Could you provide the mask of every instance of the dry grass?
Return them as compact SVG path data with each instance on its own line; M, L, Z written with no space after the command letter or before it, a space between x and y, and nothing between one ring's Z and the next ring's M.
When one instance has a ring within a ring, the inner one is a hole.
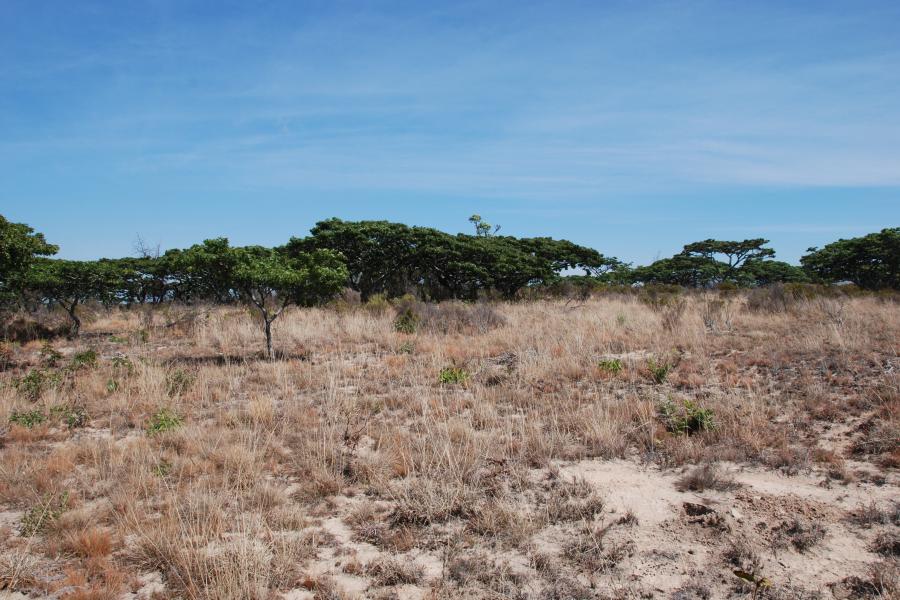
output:
M833 536L850 536L862 553L858 567L896 559L896 506L878 500L895 491L900 427L899 320L896 305L863 296L841 302L755 297L750 311L744 297L700 294L657 303L615 295L573 307L550 301L517 304L420 306L417 333L396 331L394 311L383 307L294 310L275 322L275 340L285 359L261 361L261 331L247 312L226 308L96 312L78 343L55 341L56 358L39 342L3 346L0 408L0 589L77 598L114 598L129 590L166 598L271 598L301 588L322 599L384 594L389 587L417 588L439 597L631 597L657 588L680 597L718 597L733 587L733 568L780 569L774 556L826 553ZM653 509L615 504L644 473L660 485L659 503L681 506L665 494L710 495L747 511L761 503L740 482L743 470L778 477L821 477L831 485L863 490L872 497L847 506L835 489L833 504L792 522L786 514L758 530L749 519L720 510L702 522L686 520L679 508L658 519ZM637 479L603 481L560 471L619 464ZM684 580L676 567L685 556L704 557L702 581ZM74 355L91 347L99 353L97 363L69 369ZM883 564L859 585L890 585L891 571ZM465 369L466 381L440 383L442 368ZM800 572L794 576L810 590L829 584ZM40 413L41 423L10 422L13 414ZM43 371L39 389L21 382L35 371ZM41 514L40 526L23 534L23 521ZM162 581L155 592L145 578L153 574ZM741 547L727 545L742 531ZM647 580L626 578L639 570Z

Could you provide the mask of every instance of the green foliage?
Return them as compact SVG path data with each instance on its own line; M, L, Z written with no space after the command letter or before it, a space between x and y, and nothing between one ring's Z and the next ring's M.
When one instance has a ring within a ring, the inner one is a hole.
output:
M723 274L723 264L709 257L680 254L673 257L656 261L650 265L636 268L632 274L633 280L647 284L664 284L688 287L708 287L720 280Z
M34 232L32 228L27 225L19 223L12 223L0 215L0 310L8 309L20 300L23 287L23 281L30 267L37 257L53 255L58 251L58 247L47 243L42 234Z
M194 375L182 369L176 369L167 374L166 382L167 388L167 394L171 397L175 397L180 396L186 392L194 382Z
M462 384L468 381L470 377L469 372L463 368L457 367L445 367L440 371L439 378L440 383L445 385Z
M397 351L402 354L411 354L415 352L415 345L412 341L407 341L400 344Z
M87 422L88 415L86 411L83 407L79 406L58 405L51 407L50 412L51 418L55 418L60 420L65 423L69 429L83 427Z
M394 329L398 332L406 334L412 334L416 333L420 321L420 317L416 313L412 307L406 307L400 311L394 321Z
M53 348L49 341L45 341L42 346L39 352L41 359L41 364L46 367L53 368L57 367L63 356L60 352Z
M856 238L838 240L820 249L810 248L808 254L800 259L803 267L812 277L825 282L849 281L864 289L900 289L900 228L886 228L879 232Z
M763 247L770 241L762 238L739 241L726 241L710 239L685 245L683 249L683 255L702 257L713 260L717 256L722 256L726 259L721 270L721 281L734 281L738 271L746 262L751 261L761 262L765 259L775 257L775 250Z
M51 524L57 521L68 507L69 494L67 491L57 495L45 495L42 502L30 508L23 516L20 523L20 534L24 537L31 537L43 531Z
M654 358L650 358L647 362L647 368L653 380L657 384L663 384L672 368L671 364L667 362L662 362L658 363Z
M614 375L621 373L623 369L622 363L620 359L606 359L599 361L598 366L601 371L607 373Z
M112 359L111 364L114 370L118 373L126 375L130 375L133 374L135 368L133 363L127 356L114 356Z
M64 308L72 321L70 337L78 336L81 324L77 309L79 305L90 299L96 299L106 303L113 302L120 282L116 269L109 262L99 261L95 262L45 259L36 259L28 273L26 283L27 288L45 302L58 304Z
M58 373L39 369L33 369L26 375L20 379L14 381L14 385L20 393L27 399L34 401L38 400L46 389L57 386L61 383L61 378Z
M154 435L174 430L181 426L183 422L179 416L168 408L162 408L151 416L150 422L147 427L147 431L149 435Z
M712 410L704 408L691 400L685 399L680 406L668 398L660 407L659 414L668 431L672 433L683 435L689 435L703 431L709 431L715 428Z
M292 238L283 250L290 255L325 248L339 252L346 258L349 275L347 285L359 292L364 302L379 292L390 298L400 297L414 288L420 297L435 300L457 299L474 300L481 294L495 292L511 299L526 286L557 281L562 270L579 268L590 274L600 274L619 261L604 257L596 251L565 241L559 241L548 238L518 238L494 235L452 235L433 229L379 221L345 222L337 218L317 223L308 238Z
M96 351L92 349L90 349L74 354L70 366L72 370L89 369L94 368L97 364L98 355Z
M499 225L493 226L482 219L480 215L474 214L467 220L474 225L476 236L483 237L488 237L497 233L501 228Z
M9 418L9 422L28 428L31 428L46 421L47 417L43 412L36 410L29 411L13 411Z

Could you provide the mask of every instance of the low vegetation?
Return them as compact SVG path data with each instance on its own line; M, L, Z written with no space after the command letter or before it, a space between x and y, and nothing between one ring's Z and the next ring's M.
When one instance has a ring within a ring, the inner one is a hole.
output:
M898 593L898 469L900 465L900 319L890 285L890 264L874 265L865 280L873 290L791 281L798 272L775 265L764 241L692 243L665 268L695 270L689 289L658 277L660 264L635 287L613 279L638 270L565 242L509 238L477 218L473 236L455 236L392 224L327 221L281 249L233 248L224 239L161 255L118 262L115 293L77 301L77 338L68 305L25 284L56 250L28 228L3 221L6 236L22 246L5 271L6 331L0 367L0 593L65 600L96 598L730 598L895 598ZM379 254L397 240L420 243L422 253ZM460 260L437 279L441 251ZM511 265L528 253L526 279ZM569 268L587 269L586 277L562 277ZM781 282L759 287L762 273Z

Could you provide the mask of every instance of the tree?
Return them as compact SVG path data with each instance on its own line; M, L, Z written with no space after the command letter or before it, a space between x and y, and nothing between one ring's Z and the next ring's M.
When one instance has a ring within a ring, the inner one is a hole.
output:
M308 238L293 238L282 250L290 256L316 249L330 249L340 252L346 259L349 272L348 286L360 293L363 301L378 293L394 297L416 290L423 299L475 299L481 291L495 290L507 297L512 297L525 286L552 281L564 270L580 268L591 274L601 275L621 264L617 260L605 257L596 251L567 241L548 238L521 238L494 235L495 231L482 227L481 232L489 235L452 235L432 228L414 227L383 221L346 222L338 219L331 219L316 224ZM479 216L474 214L473 223L484 225Z
M0 309L11 306L19 297L23 289L24 279L30 267L37 257L54 255L58 250L58 246L47 243L43 235L35 232L32 228L25 224L11 222L0 215Z
M475 231L475 235L479 237L489 237L496 234L501 229L501 225L493 226L482 219L484 218L476 214L469 217L468 221L474 225Z
M78 306L90 299L96 299L107 303L120 286L119 273L115 266L108 262L80 261L49 259L37 259L30 269L26 281L27 288L35 293L45 302L58 304L66 310L72 322L69 337L78 337L82 323L77 313Z
M808 250L809 254L801 258L802 267L812 276L826 282L850 281L862 288L869 289L900 289L900 228L887 228L878 232L855 238L838 240L820 249L813 247Z
M748 260L741 267L738 274L738 282L743 285L758 286L768 285L776 283L800 283L808 281L808 276L802 268L782 261L772 260Z
M632 273L634 281L645 283L653 283L679 285L689 287L709 287L722 279L724 264L709 257L684 254L679 254L670 258L658 260L650 265L636 268Z
M263 319L266 343L266 354L269 359L274 359L271 328L272 323L289 305L310 306L320 304L334 297L344 286L348 272L340 256L332 251L322 250L301 254L291 258L276 251L260 247L235 248L235 263L233 275L234 290L241 301L256 308Z
M762 247L770 242L762 238L739 241L726 241L710 239L689 244L684 247L682 254L690 256L698 256L713 260L718 255L724 256L727 260L721 275L722 281L734 281L738 271L742 265L751 260L758 261L775 256L775 250Z
M291 255L280 251L259 246L241 247L229 247L227 238L219 238L214 240L208 240L185 251L184 263L194 280L192 285L203 294L219 298L227 298L247 305L257 311L263 321L267 358L274 359L271 325L290 305L313 306L329 300L343 288L349 274L341 256L331 250L319 250Z

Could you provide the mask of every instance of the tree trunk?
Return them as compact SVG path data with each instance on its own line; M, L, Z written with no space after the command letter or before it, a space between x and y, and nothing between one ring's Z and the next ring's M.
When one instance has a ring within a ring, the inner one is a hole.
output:
M71 307L67 307L67 311L72 321L72 325L70 329L69 338L72 339L78 337L80 331L81 323L79 318L76 313L76 309L77 303L73 303Z
M271 326L272 320L265 318L266 349L268 360L274 360L275 356L272 343L272 339Z

